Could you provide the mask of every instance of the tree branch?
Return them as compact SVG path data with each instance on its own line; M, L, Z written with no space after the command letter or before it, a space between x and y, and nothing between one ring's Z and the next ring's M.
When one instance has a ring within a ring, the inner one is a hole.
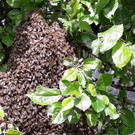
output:
M133 92L135 92L135 84L130 87L123 86L114 84L112 84L112 87L122 90Z

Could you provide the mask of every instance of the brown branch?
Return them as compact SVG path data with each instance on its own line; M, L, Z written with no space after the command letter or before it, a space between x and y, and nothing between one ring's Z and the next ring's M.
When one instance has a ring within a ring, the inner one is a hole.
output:
M130 87L123 86L114 84L112 84L112 87L122 90L133 92L135 92L135 84Z

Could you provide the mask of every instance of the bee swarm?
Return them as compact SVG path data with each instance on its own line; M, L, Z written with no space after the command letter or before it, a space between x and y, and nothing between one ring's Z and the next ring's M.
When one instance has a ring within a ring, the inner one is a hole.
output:
M62 75L66 68L63 64L63 60L67 58L73 58L76 54L76 50L73 44L75 44L74 41L68 42L66 37L67 35L65 30L61 29L58 23L54 23L51 27L45 22L40 12L38 11L32 11L28 13L24 20L17 26L16 35L8 63L7 71L4 73L0 73L0 103L10 118L9 119L15 123L24 134L29 135L64 135L62 134L71 135L85 135L90 134L96 132L88 127L86 121L82 116L81 120L76 124L69 125L65 124L57 125L52 125L47 115L46 111L47 107L34 104L26 95L30 91L35 91L37 86L41 85L46 87L53 88L58 88L59 80L61 79Z

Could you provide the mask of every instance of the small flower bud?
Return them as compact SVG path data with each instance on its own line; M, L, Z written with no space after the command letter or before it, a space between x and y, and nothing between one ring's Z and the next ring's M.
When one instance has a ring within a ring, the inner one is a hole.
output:
M0 127L3 129L6 128L6 123L2 122L4 123L1 123Z
M9 129L13 129L14 128L13 124L8 124L7 127Z

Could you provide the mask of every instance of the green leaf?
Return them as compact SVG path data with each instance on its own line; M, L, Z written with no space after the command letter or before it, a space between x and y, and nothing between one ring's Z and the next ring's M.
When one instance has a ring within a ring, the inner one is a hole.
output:
M54 116L53 114L52 124L60 124L64 122L67 118L66 116L74 106L74 98L73 97L69 97L65 99L62 101L62 103L61 110L59 106L57 107L59 107L55 114ZM50 110L52 109L51 107Z
M7 64L2 64L4 65L0 66L0 70L1 72L5 72L7 68Z
M34 92L31 92L27 95L34 103L42 105L49 105L53 103L58 101L61 97L60 92L58 89L53 89L47 88L40 86L39 87L38 85L37 90L34 94Z
M67 91L68 88L71 84L72 83L66 80L61 80L59 84L60 90L63 96L67 96L67 94L68 96Z
M123 24L125 29L129 29L131 26L131 15L129 14L131 14L129 9L121 4L119 4L119 6L114 15L113 20L114 24L116 25Z
M73 82L73 84L72 82L68 88L67 89L67 93L66 91L67 95L72 95L70 96L75 95L80 96L81 94L79 91L79 83L77 82Z
M119 41L113 49L112 52L112 57L114 62L117 67L121 68L125 66L129 61L131 57L131 50L126 47L125 44L126 43L124 43L120 41Z
M81 0L73 0L75 1L71 1L71 5L70 5L72 9L71 12L70 17L71 15L71 19L72 18L76 15L80 1Z
M119 135L118 130L117 130L114 128L109 128L108 133L108 135Z
M104 13L105 17L109 19L112 19L112 17L117 9L119 5L118 0L111 0L107 6L106 5L106 9L105 7L103 11L104 11Z
M92 106L96 112L100 112L104 110L106 105L109 104L109 100L107 96L103 95L97 95L96 98L92 98Z
M109 115L110 117L110 119L116 119L120 116L119 115L116 111L116 108L113 104L109 103L109 105L105 110L106 116Z
M86 84L86 79L85 74L83 70L79 69L78 78L78 80L79 84L85 86Z
M75 99L75 106L81 110L85 111L86 110L91 106L91 101L89 97L88 95L87 97L87 95L83 93L80 97Z
M73 65L73 61L70 59L65 59L63 63L65 66L69 67Z
M72 81L76 80L78 73L77 69L76 68L73 68L66 70L62 78L62 80L65 80Z
M96 35L95 35L91 33L86 32L81 34L81 39L85 46L89 48L91 48L91 45L92 41L96 39L97 38Z
M23 20L23 15L21 14L17 16L16 17L15 24L17 25L20 21L21 23L22 18Z
M110 0L98 0L98 2L95 7L96 9L96 14L97 14L107 5Z
M9 47L13 44L14 38L12 35L6 35L8 36L3 36L2 38L2 42L8 47Z
M101 63L99 59L95 58L88 58L85 60L84 61L83 69L87 71L93 69L100 68L101 67Z
M51 105L49 107L47 111L47 115L49 116L50 114L52 116L51 121L53 121L56 117L60 111L62 107L61 104L61 102L56 102Z
M102 74L98 79L96 86L97 86L97 89L105 91L103 90L106 90L106 86L110 86L112 83L112 76L113 75L109 74L105 73L107 74Z
M128 109L126 109L126 108L122 110L122 112L121 119L124 124L128 127L130 128L134 128L135 130L135 118L133 112Z
M77 123L79 121L80 117L80 110L74 107L73 107L70 112L66 115L66 121L65 122L70 124Z
M65 99L62 101L62 111L67 111L64 113L68 113L74 106L74 98L73 97L69 97Z
M80 21L79 24L79 28L86 31L91 32L92 32L92 30L89 24L85 21Z
M4 30L0 25L0 34L4 32Z
M12 20L14 20L12 21L16 20L16 17L21 14L21 11L17 10L18 9L14 9L12 10L8 13L8 17Z
M90 127L92 126L96 126L98 118L93 112L87 111L85 112L87 113L85 113L87 117L87 122Z
M6 0L7 4L12 7L15 8L21 8L21 5L20 0Z
M0 105L0 116L3 120L4 114L4 112L2 107Z
M21 132L13 129L9 129L6 131L6 135L21 135L23 133Z
M102 42L101 44L100 39L97 39L93 41L91 45L92 53L97 56L99 54L100 50L101 46L102 48Z
M54 103L48 107L47 113L48 117L50 115L52 115L52 116L58 113L62 107L61 104L61 102L56 102Z
M131 135L135 134L133 133L135 130L133 129L131 129L127 127L125 127L122 131L122 135ZM131 134L132 132L133 134Z
M51 119L52 124L59 124L63 123L66 119L65 115L64 115L62 110L60 110L55 116L54 114L52 121Z
M109 50L114 46L115 46L120 37L122 36L123 32L123 25L115 25L111 27L111 28L104 32L100 33L98 33L98 37L100 40L101 45L102 43L102 47L100 44L101 47L100 48L100 52L102 52L102 53Z
M97 94L96 90L93 84L89 84L88 87L88 91L91 95L95 97Z
M52 2L60 2L62 0L52 0Z

